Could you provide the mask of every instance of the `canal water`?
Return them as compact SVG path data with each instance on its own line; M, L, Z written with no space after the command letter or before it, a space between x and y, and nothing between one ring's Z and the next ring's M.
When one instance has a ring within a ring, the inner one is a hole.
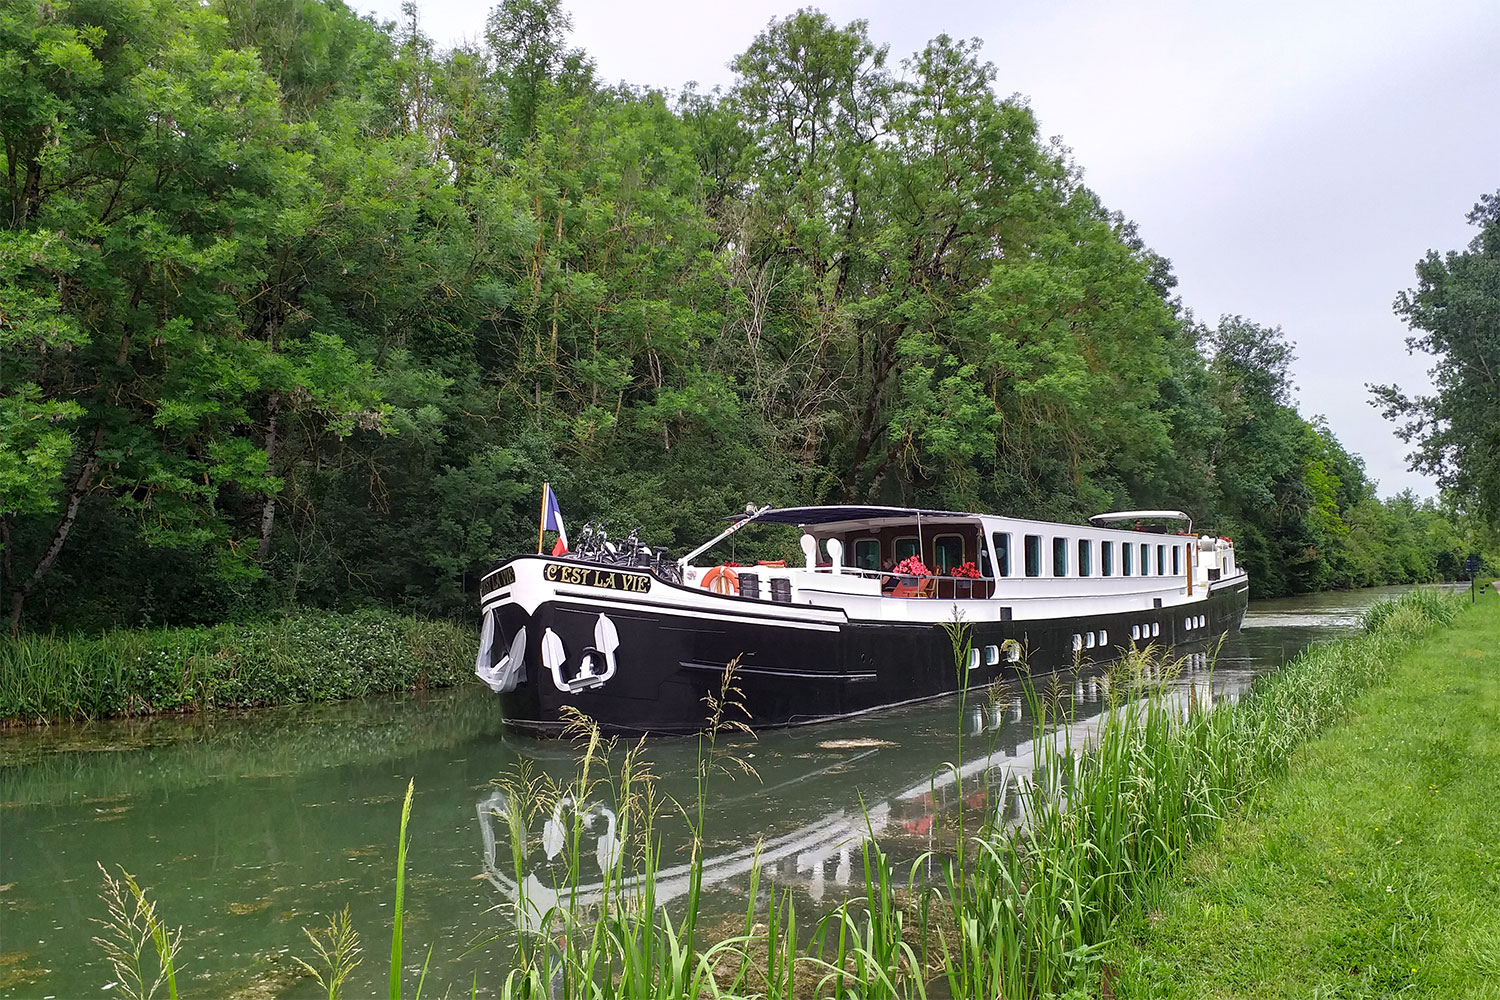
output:
M323 926L328 916L348 906L366 950L348 995L373 995L385 988L393 902L395 850L402 797L413 781L405 933L407 965L418 970L431 949L426 993L495 993L507 969L517 883L506 816L519 805L494 779L523 771L533 784L567 782L578 770L569 746L507 738L488 690L475 686L423 697L266 711L213 718L100 723L0 735L0 997L110 996L112 976L94 939L105 911L100 866L134 874L169 925L182 927L180 986L188 997L316 997L316 983L302 975L293 956L313 957L301 928ZM746 879L757 852L769 880L795 891L805 912L817 912L860 890L860 841L870 827L895 861L909 861L942 844L954 818L997 806L979 799L1026 765L1033 730L1019 689L979 692L842 723L721 740L704 808L707 905L717 920L742 911ZM1350 632L1371 602L1400 591L1381 589L1252 603L1241 632L1229 636L1213 664L1193 657L1177 683L1201 696L1230 697L1311 643ZM619 846L616 793L605 781L576 800L527 817L532 834L521 879L534 906L568 898L556 848L572 812L582 819L583 856L575 886L582 902ZM640 753L658 797L696 810L700 747L695 739L650 742ZM1103 711L1103 679L1087 671L1038 681L1039 691L1085 718ZM670 869L686 858L666 856L658 893L670 905L687 887ZM662 824L668 855L685 842L682 819Z

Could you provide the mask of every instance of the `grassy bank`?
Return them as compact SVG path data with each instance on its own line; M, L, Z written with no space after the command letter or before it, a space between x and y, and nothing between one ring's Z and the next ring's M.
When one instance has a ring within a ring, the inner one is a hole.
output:
M1122 941L1111 953L1115 997L1500 997L1500 705L1500 601L1491 591L1450 630L1439 634L1394 662L1390 682L1357 700L1351 720L1298 751L1285 777L1254 795L1217 840L1192 852L1182 874L1124 926Z
M10 724L322 701L454 684L470 676L477 639L473 630L448 623L386 613L335 614L320 612L298 612L272 621L207 627L115 630L94 638L43 636L0 639L0 721Z

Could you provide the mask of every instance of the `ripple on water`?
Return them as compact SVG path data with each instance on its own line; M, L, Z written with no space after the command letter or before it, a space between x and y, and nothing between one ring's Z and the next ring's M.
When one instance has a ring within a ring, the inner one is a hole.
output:
M1332 611L1321 613L1249 613L1244 617L1242 629L1268 628L1332 629L1353 629L1359 626L1364 609Z

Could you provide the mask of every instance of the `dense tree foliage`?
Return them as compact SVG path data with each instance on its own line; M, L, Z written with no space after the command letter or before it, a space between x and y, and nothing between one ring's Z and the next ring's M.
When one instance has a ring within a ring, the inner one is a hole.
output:
M483 41L438 53L409 5L401 24L378 25L332 0L21 0L0 9L0 528L11 624L203 620L272 606L392 603L439 615L465 613L486 563L531 542L539 482L550 478L573 517L645 526L650 542L683 546L746 502L895 501L1066 519L1131 504L1185 506L1202 526L1235 536L1261 595L1434 578L1467 546L1456 515L1406 497L1380 502L1358 459L1291 406L1290 344L1278 332L1234 316L1206 328L1174 299L1172 270L1084 185L1066 150L1044 140L1025 102L998 98L976 42L939 37L898 63L856 22L841 26L812 10L774 21L738 56L729 93L668 95L598 82L587 54L566 47L569 23L557 0L504 0L486 19ZM1454 260L1432 263L1410 313L1449 315L1424 299Z

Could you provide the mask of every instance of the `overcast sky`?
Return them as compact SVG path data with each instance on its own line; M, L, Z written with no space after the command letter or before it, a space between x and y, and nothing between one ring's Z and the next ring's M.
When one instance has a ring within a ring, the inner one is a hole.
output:
M1428 359L1405 353L1406 328L1390 310L1396 292L1413 284L1415 263L1427 249L1460 249L1475 233L1463 218L1482 192L1500 190L1500 3L1495 0L1411 0L1099 3L1056 0L935 2L838 0L815 5L841 23L861 17L897 62L940 33L984 40L983 55L997 66L996 91L1027 97L1047 136L1060 136L1105 204L1137 222L1145 242L1172 261L1183 300L1202 321L1236 313L1283 330L1296 345L1295 379L1303 415L1323 415L1346 448L1362 456L1385 497L1407 488L1434 496L1434 483L1405 470L1404 446L1367 400L1366 382L1391 382L1423 390ZM733 83L728 64L771 19L792 13L799 5L751 0L717 4L676 0L562 0L574 19L573 43L595 58L600 79L675 90L693 80L704 90ZM461 0L422 0L423 29L443 46L480 35L488 4ZM354 7L395 19L400 0L349 0Z

